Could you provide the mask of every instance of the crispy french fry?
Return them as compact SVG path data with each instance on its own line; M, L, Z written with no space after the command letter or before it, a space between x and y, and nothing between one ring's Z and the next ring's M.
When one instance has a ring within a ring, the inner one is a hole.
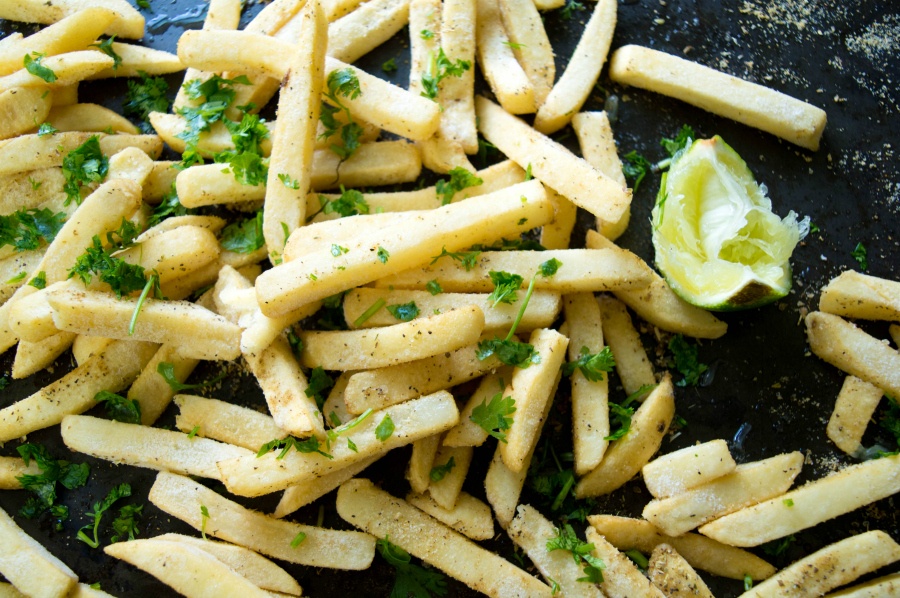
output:
M831 590L851 582L861 576L900 560L900 547L885 531L873 530L838 541L796 562L765 581L742 594L742 598L788 598L815 595L822 595Z
M272 440L285 437L287 433L276 425L272 417L252 409L213 399L209 399L194 395L178 394L173 398L180 411L176 418L176 427L183 432L190 433L196 429L196 435L217 440L225 443L242 447L255 452L264 444Z
M810 150L816 151L826 122L826 113L821 109L769 88L748 82L705 66L657 50L628 44L616 50L610 61L609 75L612 80L667 95L714 113L773 134Z
M820 312L812 312L806 316L807 336L811 351L825 361L852 375L877 386L889 394L896 397L900 396L900 352L861 330L855 325L837 316Z
M179 352L177 346L169 343L160 346L152 358L128 390L127 399L138 401L141 411L141 424L150 426L160 417L175 395L175 391L158 370L161 364L166 363L171 364L173 376L177 382L184 383L200 361L196 359L183 357ZM218 440L229 441L211 435L201 434ZM82 338L98 338L96 337L78 337Z
M646 321L664 330L700 338L719 338L727 331L727 325L707 311L691 305L683 301L671 290L663 279L644 263L642 268L648 279L648 284L644 288L629 290L620 289L614 291L615 296L627 305ZM613 243L595 231L587 231L586 247L595 249L616 247Z
M869 422L877 408L883 394L882 390L878 387L853 376L846 376L826 428L826 435L844 452L853 455L862 448L861 441Z
M544 103L553 85L555 78L555 64L553 52L542 20L532 0L499 0L499 6L503 24L510 41L510 46L532 85L534 90L535 103L538 108Z
M331 458L317 453L302 453L293 450L280 460L275 453L220 462L219 467L229 491L238 495L255 496L283 489L332 472L367 458L382 454L392 449L431 435L445 431L457 423L458 413L455 402L449 393L439 392L376 412L342 436L352 441L357 450L352 450L342 438L326 447ZM390 436L381 441L376 435L376 428L389 417L394 424L394 430Z
M243 448L200 437L189 437L183 433L80 415L68 415L61 421L61 432L63 440L70 449L113 462L159 470L214 479L221 479L216 463L221 460L251 456L255 454Z
M832 279L822 290L819 305L821 311L845 317L878 320L900 320L900 282L876 277L849 270Z
M105 132L112 131L136 135L141 132L128 119L109 109L96 104L86 103L78 103L64 106L55 106L43 120L49 123L59 131L88 131Z
M616 222L629 207L631 200L631 192L556 142L534 130L521 120L507 113L499 106L479 95L476 99L476 112L481 133L504 153L521 166L530 164L535 177L580 207L605 220Z
M535 118L534 127L545 134L551 134L565 126L574 114L578 112L588 97L599 76L606 59L611 44L616 22L617 1L613 0L599 0L596 5L567 66L559 80L555 83L539 109Z
M476 39L476 0L445 0L443 4L441 19L441 46L448 60L457 64L461 61L469 66L458 76L446 77L440 84L439 101L442 109L440 131L442 136L452 142L459 143L465 153L473 154L477 152L478 148L474 103L474 67Z
M344 468L321 476L299 485L287 487L284 492L273 514L277 518L281 518L314 501L337 488L346 481L358 475L381 457L377 455L352 464Z
M183 71L185 68L176 55L164 51L137 45L118 42L112 42L111 49L122 59L118 67L110 67L91 75L86 79L99 79L121 77L136 77L144 73L151 75L163 75Z
M107 156L111 156L125 147L137 147L155 159L162 151L162 141L154 135L108 135L100 133L64 132L42 136L34 134L23 135L0 145L0 176L44 168L61 166L64 158L69 152L77 148L94 135L99 138L102 153Z
M511 377L512 371L509 367L504 366L485 374L481 380L478 387L466 404L460 414L460 422L446 433L442 442L446 446L479 446L487 440L488 434L483 428L471 420L471 415L475 408L484 403L489 402L494 395L504 390L506 385L505 381Z
M276 564L253 551L240 546L223 542L219 542L173 533L169 533L154 537L154 540L178 543L198 549L211 555L257 586L263 589L290 595L300 596L302 591L299 585L289 574Z
M736 466L725 440L717 439L672 452L651 461L642 468L642 475L646 486L654 498L661 499L676 495L721 477L734 471Z
M328 250L318 251L275 267L259 276L256 286L261 310L268 316L278 316L305 304L420 264L430 255L437 255L443 249L455 251L479 242L489 242L500 237L517 234L525 229L526 224L519 224L524 217L530 227L549 220L552 209L539 182L532 181L491 194L491 199L475 198L426 212L417 213L415 217L358 238L348 245L348 252L336 257ZM483 226L488 220L492 224L489 231Z
M372 563L375 550L374 538L365 534L349 531L336 531L279 520L245 508L183 476L161 472L150 490L149 499L157 507L200 531L280 560L310 566L354 570L366 569ZM208 517L204 516L201 507L205 507Z
M595 547L592 551L593 556L601 559L605 565L603 581L600 585L605 595L611 598L664 598L662 592L652 585L649 581L633 563L612 544L592 527L588 527L586 531L586 540Z
M656 587L666 596L680 598L686 596L694 596L700 598L714 598L703 580L685 559L668 544L661 544L654 548L649 560L649 566L648 573L652 584Z
M838 592L828 594L826 598L895 598L900 595L900 573L899 573L878 578L865 583L854 586Z
M650 553L658 544L667 543L680 553L692 566L715 575L733 579L743 579L747 574L754 580L766 579L775 573L775 568L765 561L747 551L724 544L695 533L690 533L677 537L667 536L661 533L650 523L644 520L608 515L593 515L588 517L588 522L611 543L622 551L636 549L644 553Z
M629 430L624 437L612 444L598 467L579 480L575 488L576 497L598 496L610 492L623 485L635 475L659 448L674 415L674 390L668 373L633 415Z
M35 475L41 473L36 463L32 462L26 466L23 460L18 457L0 457L0 489L20 489L21 485L17 478L25 474Z
M406 478L414 492L426 493L431 481L430 475L441 441L441 436L437 434L415 441L412 445L410 460L406 470Z
M533 113L536 109L534 87L513 53L510 40L502 23L498 0L477 0L476 8L477 12L476 25L477 42L476 46L477 58L481 70L502 107L511 114L522 114Z
M548 192L556 207L554 220L541 228L540 244L548 249L568 249L570 244L572 232L576 223L577 211L577 206L555 191L549 190Z
M457 498L454 508L449 510L442 507L429 495L411 493L407 495L406 501L453 529L474 540L487 540L493 537L494 533L493 520L490 507L480 500L462 491Z
M550 597L550 588L504 559L482 548L423 512L377 488L369 480L358 479L345 482L338 491L337 508L339 515L350 523L377 537L389 537L391 542L480 592L496 597L503 596Z
M306 194L310 188L314 147L324 82L324 63L328 38L327 23L320 4L315 0L309 0L299 14L302 23L299 34L304 43L298 45L289 65L287 76L279 96L278 113L275 125L273 147L270 159L263 212L263 233L270 256L281 256L288 235L306 222Z
M712 481L662 500L652 500L644 507L643 516L666 535L678 536L715 518L781 495L787 491L800 471L804 457L799 451L779 455L761 461L741 464L731 473Z
M525 552L541 573L545 579L552 580L557 584L562 595L571 597L600 598L604 595L597 585L578 581L584 574L577 561L565 550L548 551L547 543L558 535L554 525L535 509L528 505L520 505L515 516L507 529L508 534L515 544Z
M0 77L0 92L19 87L39 87L44 89L67 86L80 81L113 65L113 59L100 52L86 50L48 57L41 62L43 66L53 71L56 78L50 83L44 78L30 73L24 68L9 75Z
M347 63L352 63L389 39L407 24L409 12L409 0L369 0L361 5L355 10L331 23L328 28L328 55Z
M72 352L76 365L81 365L91 357L104 349L115 340L101 337L78 335L72 343Z
M794 533L876 501L900 491L900 456L891 456L865 462L848 467L782 495L730 514L702 526L698 531L714 539L736 546L755 546Z
M72 570L40 544L23 531L4 510L0 509L0 564L0 573L26 595L41 598L54 598L60 596L66 596L77 582L77 576Z
M434 466L429 473L431 477L431 482L428 487L428 493L435 502L447 511L455 508L459 496L473 457L473 447L454 447L440 446L434 460ZM438 468L449 468L449 471L442 471ZM443 477L439 479L434 478L442 473Z
M50 112L52 104L52 95L39 87L15 87L0 93L0 139L8 139L27 132L33 130L36 123L44 122Z
M626 185L622 164L618 156L614 138L606 112L580 112L572 117L572 125L578 139L582 154L585 160L593 166L621 185ZM609 240L615 240L624 232L630 222L630 205L616 222L597 219L597 230Z
M59 423L67 415L85 412L96 404L94 397L101 390L118 392L127 387L155 353L157 346L151 343L128 341L118 341L111 344L102 352L92 357L55 382L51 383L32 395L0 410L0 442L4 442Z
M0 18L31 23L52 24L89 7L101 6L116 13L116 19L105 28L104 33L111 35L133 39L140 39L144 34L144 17L125 0L62 0L48 4L42 0L18 0L14 2L5 2L0 5Z

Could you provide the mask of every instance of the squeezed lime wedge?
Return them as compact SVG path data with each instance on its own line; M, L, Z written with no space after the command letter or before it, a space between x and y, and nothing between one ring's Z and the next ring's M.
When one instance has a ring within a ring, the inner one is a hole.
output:
M653 243L656 253L656 264L672 289L688 303L713 311L729 311L761 306L785 296L791 288L790 255L809 229L809 218L799 220L793 210L783 219L774 214L764 185L759 185L741 157L719 137L693 141L674 156L668 172L663 175L656 205L652 211Z

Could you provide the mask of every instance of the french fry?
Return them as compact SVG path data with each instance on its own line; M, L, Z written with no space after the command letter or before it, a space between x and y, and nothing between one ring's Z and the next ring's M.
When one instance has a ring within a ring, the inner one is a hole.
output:
M107 156L111 156L125 147L137 147L155 159L162 152L162 141L154 135L112 135L77 132L62 132L41 137L35 134L22 135L0 145L0 176L44 168L61 166L64 158L69 152L77 148L94 135L99 138L102 153Z
M442 507L429 495L411 493L407 495L406 502L420 509L451 528L474 540L487 540L493 537L494 533L493 520L490 507L480 500L464 492L460 492L454 508L449 510Z
M19 209L27 209L34 208L44 205L55 205L64 203L64 195L63 187L65 180L60 168L56 167L33 169L0 177L0 213L9 214ZM70 206L68 213L77 206ZM66 206L59 205L56 210ZM36 185L37 189L32 188Z
M162 200L164 196L170 192L177 175L180 171L174 167L177 162L171 161L155 161L151 172L143 185L143 198L146 203L157 204Z
M181 544L194 548L209 554L226 565L234 571L260 588L289 595L300 596L302 591L299 585L289 574L276 564L253 551L240 546L223 542L219 542L173 533L167 533L153 538L154 541L163 541Z
M332 472L367 458L383 454L392 449L431 435L445 431L457 423L458 413L455 402L449 393L439 392L376 412L346 433L328 448L331 458L315 453L290 452L282 459L277 459L277 454L270 453L258 458L254 456L220 462L219 467L229 491L240 496L255 496L283 489ZM395 426L393 433L382 441L377 438L375 430L388 416ZM352 450L343 438L350 439L357 450Z
M281 256L287 236L306 222L306 194L310 188L314 146L324 84L324 63L328 39L327 23L320 4L315 0L309 0L299 14L302 24L299 34L302 41L289 64L288 73L279 96L278 113L275 125L273 147L270 159L263 211L263 233L270 256Z
M588 515L588 522L611 543L622 551L636 549L643 553L650 553L658 545L664 543L673 547L694 567L713 574L732 579L743 579L747 574L754 580L766 579L774 574L776 570L773 566L750 552L724 544L695 533L690 533L677 537L673 537L662 534L650 523L644 520L608 515Z
M324 298L333 294L421 264L430 255L437 255L443 249L455 251L479 242L490 242L494 239L522 232L526 224L519 224L524 217L531 228L550 219L552 209L540 184L535 180L491 194L491 199L476 198L418 214L414 218L358 238L348 245L348 251L339 257L333 256L330 250L322 250L275 267L259 276L256 286L261 310L268 316L278 316L309 302ZM483 226L488 220L492 224L489 231Z
M524 114L533 113L536 109L534 87L513 52L510 41L502 22L498 0L476 0L476 33L477 37L476 50L477 59L481 70L502 107L511 114Z
M96 104L86 103L77 103L64 106L55 106L44 119L40 119L36 122L47 121L59 131L86 131L105 132L111 131L137 135L141 131L128 120L114 111Z
M571 241L571 235L575 225L577 216L577 206L555 191L549 190L548 192L556 207L554 219L551 223L544 225L541 230L540 244L548 249L568 249Z
M369 480L358 479L345 482L338 491L337 504L338 514L348 522L379 538L389 537L392 543L474 589L490 596L511 596L550 597L550 588L504 559L482 548L423 512L377 488Z
M782 495L730 514L702 526L698 531L709 537L736 546L754 546L794 533L876 501L900 491L900 456L891 456L865 462L848 467Z
M824 312L846 317L876 320L900 320L900 282L863 274L849 269L832 280L821 291L819 309Z
M441 117L440 134L451 142L459 143L465 153L473 154L477 152L478 148L474 103L474 68L476 37L476 0L448 0L443 3L441 19L441 46L448 60L454 63L462 62L469 65L459 76L448 77L440 82L439 102L442 110Z
M72 354L77 365L81 365L91 357L104 349L115 340L102 337L95 337L91 336L77 335L72 344Z
M112 462L220 480L216 463L221 460L252 456L252 452L246 449L201 437L194 437L178 432L80 415L68 415L61 421L61 432L63 440L70 449Z
M719 338L727 331L727 324L715 317L711 313L684 302L672 291L663 279L644 263L643 270L648 279L648 285L639 289L627 290L621 289L613 291L616 297L637 313L644 320L664 330L699 338ZM595 249L616 247L613 243L595 231L587 231L585 247Z
M305 348L301 356L302 365L340 371L380 368L427 358L473 344L478 341L484 327L484 315L480 308L473 305L391 326L368 330L344 331L306 331L299 334ZM355 347L355 352L347 352L349 347Z
M510 45L517 59L533 87L535 103L538 108L544 103L553 85L555 78L555 65L553 52L542 20L532 0L500 0L499 5L502 21L510 41Z
M39 263L43 254L43 250L26 250L28 251L19 252L0 260L0 278L5 284L0 285L0 303L4 302L12 296L16 290L26 282L29 274L36 272L35 268Z
M878 530L871 530L834 543L796 562L743 594L742 598L753 598L778 597L783 598L816 595L823 595L831 590L851 582L861 576L900 560L900 546L885 532Z
M85 7L25 38L5 45L0 50L0 74L6 75L22 68L24 57L29 54L37 53L52 56L75 51L86 50L116 18L116 13L107 8L99 6Z
M580 498L605 494L610 492L623 485L635 475L659 448L674 415L674 394L671 378L668 373L633 415L629 430L623 438L612 443L600 465L585 476L581 478L575 488L575 495Z
M52 104L52 95L39 87L15 87L0 93L0 139L8 139L27 132L33 130L36 123L44 122L50 112Z
M274 439L286 437L287 433L276 425L272 417L252 409L213 399L209 399L194 395L178 394L173 398L180 411L176 418L176 427L183 432L189 433L195 430L197 435L232 445L239 446L255 452L264 444Z
M0 509L0 564L0 573L18 589L28 596L52 598L66 596L77 582L77 576L72 570L40 544L23 531L4 510Z
M662 456L646 464L642 469L642 477L651 495L658 499L668 498L704 484L735 471L736 465L724 440L717 439L711 441L686 447Z
M137 308L138 300L125 298L119 299L108 293L67 288L54 290L47 298L54 311L54 321L59 329L64 331L103 336L110 338L142 340L152 342L176 344L182 356L199 359L230 360L240 356L240 328L209 310L188 302L146 299L140 309L133 333L129 333L129 324Z
M11 374L14 379L22 379L50 366L60 355L70 347L76 335L68 332L59 332L37 342L20 340L18 344Z
M580 207L605 220L616 222L629 207L631 200L631 192L556 142L539 133L486 98L480 96L475 99L480 133L504 153L521 166L530 164L535 177Z
M132 44L117 42L113 42L110 47L120 58L121 62L117 67L113 66L86 77L88 79L100 79L122 77L137 77L144 73L151 75L161 75L173 73L185 70L185 66L180 61L176 55L169 52Z
M328 28L328 55L346 63L352 63L389 39L407 24L409 12L409 0L369 0L361 5L355 10L331 23Z
M133 39L141 39L144 34L144 17L125 0L63 0L49 4L41 0L19 0L15 2L6 2L0 5L0 18L31 23L52 24L87 8L99 6L113 11L116 15L116 19L105 28L104 34Z
M31 74L24 68L9 75L0 77L0 92L19 87L39 87L43 89L59 87L71 85L112 66L113 59L100 52L86 51L71 52L61 55L48 57L42 61L42 66L52 70L56 77L51 83L39 76Z
M865 583L854 586L838 592L828 594L826 598L895 598L900 595L900 573L899 573L878 578Z
M471 415L475 408L484 403L489 402L494 395L504 390L506 385L505 381L511 377L512 371L509 367L504 366L485 374L481 380L478 387L467 402L460 414L460 422L446 433L442 442L446 446L479 446L487 440L488 434L483 428L471 420Z
M602 70L611 44L616 22L617 3L613 0L600 0L595 6L590 19L585 27L569 62L559 80L554 85L539 108L534 121L534 128L545 134L552 134L566 125L574 114L578 112L588 97Z
M375 551L374 538L365 534L349 531L336 531L279 520L245 508L225 498L213 491L183 476L160 472L149 493L149 501L165 512L180 519L197 530L283 561L311 566L361 571L371 565ZM205 507L209 517L204 516L201 507Z
M882 390L878 387L853 376L846 376L826 428L826 435L844 452L852 455L856 453L862 448L861 442L869 422L877 408L883 394Z
M155 353L157 346L151 343L127 341L118 341L111 344L102 352L92 357L55 382L51 383L35 393L0 410L0 442L4 442L59 423L67 415L85 412L96 404L94 397L101 390L118 392L127 387Z
M547 543L558 535L555 526L535 509L528 505L520 505L515 516L507 529L507 533L515 544L525 552L541 573L544 579L553 580L558 586L560 592L565 596L592 598L599 598L605 596L597 585L578 581L584 574L577 561L565 550L548 551Z
M614 138L606 112L580 112L572 117L571 123L578 139L582 155L587 162L621 185L626 185L622 164L618 156ZM597 219L597 230L605 237L610 240L615 240L624 232L630 222L630 205L617 221L606 221L602 219Z
M141 423L148 426L153 424L160 417L175 395L175 391L166 380L158 371L159 366L163 363L171 364L173 376L177 382L184 383L199 363L198 359L183 357L179 352L177 345L167 343L160 346L154 355L128 390L127 399L139 402L141 413ZM229 441L210 436L218 440ZM96 337L78 337L82 338L98 338Z
M409 463L405 475L413 491L419 493L426 493L431 482L430 474L439 448L441 444L441 436L437 434L413 442Z
M807 336L811 351L825 361L852 375L877 386L894 397L900 396L900 352L861 330L855 325L837 316L820 312L810 312L806 318Z
M547 290L559 293L594 292L617 289L640 288L650 279L636 256L616 249L600 250L568 249L537 252L531 251L490 251L477 254L477 263L467 271L462 264L435 251L426 254L434 263L375 280L373 286L379 288L424 289L428 282L434 280L447 292L490 292L494 288L489 276L491 270L504 271L522 276L525 281L530 281L542 263L555 258L562 263L556 274L550 277L537 276L535 290Z
M804 458L798 451L779 455L761 461L741 464L731 473L712 481L662 500L652 500L644 507L643 516L666 535L678 536L720 516L783 494L788 490L801 469Z
M714 598L703 580L685 559L673 548L667 544L660 544L654 548L649 560L649 566L648 573L652 584L668 597L694 596L700 598Z
M608 399L608 378L604 376L596 381L589 380L579 368L571 376L572 425L575 471L576 475L584 475L599 465L608 446L607 438L610 433ZM592 355L603 350L604 338L600 308L591 293L580 293L564 296L564 306L565 320L569 328L568 361L577 361L584 348Z
M592 555L602 560L605 565L603 581L600 585L605 595L611 598L664 598L662 592L653 586L632 561L623 554L593 527L588 527L586 531L586 540L593 545Z
M821 109L769 88L748 82L705 66L653 49L628 44L616 50L610 61L609 76L614 81L652 91L675 98L713 113L762 130L810 150L816 151L826 123L826 113Z
M656 377L640 336L631 321L631 317L624 305L617 299L601 294L597 299L603 324L603 334L616 361L616 369L626 393L632 394L638 391L643 386L656 384Z
M272 517L281 518L314 501L337 488L346 481L358 475L381 457L381 454L352 464L344 468L321 476L299 485L287 487L284 492L274 512Z
M525 368L516 368L509 383L503 392L503 396L514 398L516 410L513 416L513 421L506 433L507 441L500 444L501 455L505 465L513 471L521 471L527 464L540 436L541 431L558 383L560 369L565 361L568 339L552 329L537 329L530 335L529 342L540 357L540 361Z
M39 474L40 471L36 463L32 462L26 466L22 458L16 457L0 457L0 489L21 489L21 485L17 478L25 474L34 475Z
M473 447L454 447L440 446L433 462L434 466L429 473L432 477L431 482L428 487L428 492L431 498L440 506L448 511L454 509L473 458ZM442 479L434 479L435 468L449 468L449 472L444 470Z

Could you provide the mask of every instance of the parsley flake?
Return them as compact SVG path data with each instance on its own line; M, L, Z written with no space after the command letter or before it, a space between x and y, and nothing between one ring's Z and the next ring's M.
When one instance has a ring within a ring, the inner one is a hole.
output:
M571 376L576 370L580 370L586 379L593 382L603 381L603 372L611 372L615 365L615 361L609 346L605 346L599 353L591 354L588 347L582 346L580 350L580 355L578 359L574 361L568 362L563 366L563 375L567 376Z
M509 429L513 421L512 414L516 411L515 400L511 397L502 397L503 392L499 392L491 398L489 403L487 399L473 409L470 420L478 425L490 435L502 442L507 443L506 435L502 432Z
M390 414L386 414L375 430L375 436L379 441L384 442L389 439L395 430L395 426L394 423L390 417Z
M263 234L263 212L259 211L255 216L229 224L222 231L220 243L224 249L243 254L249 254L263 247L265 240Z
M98 403L103 403L107 414L113 420L124 423L137 424L141 424L141 411L139 402L105 390L99 392L94 396L94 400Z
M391 597L406 598L411 595L417 598L431 598L432 594L438 596L445 596L447 592L446 579L442 574L411 563L411 556L404 550L392 543L386 538L376 540L376 547L379 553L396 571L396 576L391 593Z
M403 322L407 322L412 320L420 314L420 310L414 301L410 301L410 302L402 304L388 305L386 308L395 318Z
M127 483L123 483L111 489L103 501L93 503L93 510L89 515L93 517L93 523L84 526L77 532L77 539L82 541L93 548L98 548L100 543L98 535L99 525L103 515L119 499L131 496L131 486ZM92 537L87 535L84 530L92 530Z
M439 48L437 55L431 54L426 72L422 74L421 81L423 89L420 95L429 99L435 100L438 95L440 82L447 77L461 77L463 73L471 68L471 62L459 59L455 63L449 59L444 52L443 48Z
M605 566L602 560L590 554L595 548L592 543L588 543L579 539L570 524L566 523L562 527L555 530L557 536L547 541L546 548L549 553L555 550L565 550L571 553L576 563L584 566L585 577L579 578L576 581L598 584L603 582L602 572Z
M153 128L148 121L148 117L151 112L167 112L171 103L168 97L169 85L163 77L154 77L143 71L138 71L139 79L129 78L127 82L127 90L122 108L125 115L136 117L139 121L139 127L145 133L153 133Z
M511 304L517 301L517 292L521 286L524 280L522 276L503 271L489 271L489 277L494 285L494 289L487 299L493 302L492 307L496 307L500 303Z
M439 482L445 478L456 465L454 457L452 455L446 464L435 466L430 470L429 476L432 482Z
M698 357L698 349L696 345L690 345L681 334L677 334L668 342L668 349L672 353L676 369L683 375L683 379L675 383L679 386L697 386L700 382L700 376L708 370L708 365L699 362Z
M91 44L91 47L95 47L114 60L113 69L117 70L122 61L121 56L116 53L112 46L115 39L115 34L109 38L100 42L100 43Z
M47 56L43 53L34 52L25 55L23 60L25 69L28 73L41 79L48 83L52 83L57 81L57 76L54 71L42 64L42 60Z
M851 253L851 255L857 262L862 270L865 271L868 269L867 254L867 250L865 246L859 241Z
M65 206L74 201L79 205L82 201L81 188L86 185L102 181L108 173L109 161L107 157L102 154L98 136L92 136L79 147L69 152L63 159L62 170L65 179L64 190L66 194Z
M441 205L446 205L451 202L455 194L467 188L477 186L483 184L483 180L466 169L462 167L455 167L449 171L450 179L446 181L442 179L437 181L436 188L437 197L441 200Z

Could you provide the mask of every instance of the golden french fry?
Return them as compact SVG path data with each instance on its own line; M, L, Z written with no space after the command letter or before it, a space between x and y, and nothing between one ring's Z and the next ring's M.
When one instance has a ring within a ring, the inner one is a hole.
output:
M800 452L780 454L761 461L741 464L731 473L712 481L662 500L652 500L644 507L643 516L666 535L678 536L720 516L780 495L787 491L800 471L804 458Z
M801 559L743 594L741 598L789 598L814 595L822 595L831 590L851 582L861 576L900 560L900 546L885 532L878 530L872 530L831 544Z
M499 0L499 6L503 24L510 41L510 46L533 87L536 107L540 107L545 101L553 85L556 75L554 56L543 22L532 0Z
M714 598L703 580L685 559L668 544L661 544L654 548L649 560L649 566L648 573L652 584L658 588L666 597L694 596L698 598Z
M587 598L600 598L604 596L603 592L594 584L578 582L578 579L584 576L582 569L566 550L547 551L547 543L558 535L554 525L530 505L520 505L515 516L507 529L507 533L515 544L525 552L541 573L543 577L556 583L562 595Z
M581 112L572 116L572 125L578 139L582 154L586 161L619 184L625 186L626 182L623 171L622 164L618 156L614 138L606 112ZM616 222L597 219L597 230L609 240L615 240L624 232L630 222L630 205Z
M361 570L369 567L374 557L375 547L374 538L360 532L331 530L279 520L245 508L186 477L160 472L149 493L149 501L169 514L182 520L197 530L283 561L311 566L353 570Z
M476 0L445 0L443 4L441 19L441 46L448 60L455 63L462 62L469 65L459 76L446 77L440 84L439 101L442 108L440 134L451 143L459 143L465 153L473 154L478 151L478 144L475 118L474 99L474 67L476 39Z
M175 395L175 391L166 380L158 371L160 364L165 363L171 364L173 376L177 382L184 383L200 361L196 359L183 357L179 352L176 344L162 344L128 390L127 399L138 401L141 411L141 423L148 426L153 424L160 417ZM81 336L78 338L102 338ZM209 436L220 440L227 441L217 437Z
M625 305L613 297L601 295L596 299L602 315L603 331L615 359L617 372L627 394L635 393L643 386L656 384L655 374L638 333L634 327Z
M459 496L473 457L473 447L456 447L440 446L433 462L433 467L429 473L432 477L431 482L428 487L428 492L431 498L441 507L449 511L455 508ZM449 468L449 471L442 471L443 478L434 479L435 470L441 471L439 468Z
M844 452L852 455L856 453L862 448L861 441L869 422L876 410L883 394L880 388L851 375L845 378L834 408L826 428L826 435Z
M105 28L104 34L133 39L141 39L144 34L144 16L125 0L62 0L48 3L43 0L18 0L0 4L0 18L31 23L52 24L87 8L99 6L113 11L116 15L116 19Z
M774 574L776 570L773 566L748 551L726 545L695 533L688 533L678 537L667 536L661 533L649 522L639 519L606 515L593 515L588 517L588 522L611 543L622 551L636 549L643 553L650 553L658 545L664 543L670 545L682 555L692 566L716 575L739 580L748 575L754 580L766 579Z
M489 596L509 596L550 597L550 588L501 557L484 549L423 512L377 488L369 480L355 479L344 483L338 491L337 508L339 515L348 522L379 538L387 537L393 543L413 555L418 557L452 577Z
M848 270L831 280L821 291L819 309L824 312L846 317L879 320L900 320L900 282L871 276Z
M612 80L670 96L711 112L773 134L807 149L817 150L826 122L826 113L821 109L766 87L748 82L705 66L653 49L628 44L616 50L610 61L609 75Z
M347 63L352 63L389 39L407 24L409 11L409 0L371 0L364 3L347 15L333 21L328 28L328 55Z
M41 65L53 71L56 78L50 83L44 78L30 73L24 68L9 75L0 77L0 92L19 87L39 87L43 89L68 86L112 66L113 59L100 52L84 50L45 58Z
M15 87L0 93L0 140L14 137L34 129L36 123L41 123L45 121L50 111L52 104L52 94L39 87Z
M589 95L600 74L610 48L616 22L617 0L599 0L595 6L590 19L585 27L569 62L560 78L554 85L539 108L534 121L534 128L545 134L551 134L565 126L575 113L579 111Z
M734 471L736 466L725 440L718 439L690 446L664 455L646 464L642 469L642 476L649 491L654 498L661 499L676 495L721 477Z
M23 531L4 510L0 509L0 565L0 573L26 595L41 598L55 598L59 596L66 596L77 582L77 576L72 570L40 544Z
M20 489L21 485L17 478L25 474L35 475L41 473L36 463L32 462L27 467L22 458L16 457L0 457L0 489Z
M586 531L586 540L595 547L592 551L593 556L601 559L605 565L603 581L600 585L605 595L611 598L664 598L662 592L652 585L632 561L623 554L593 527L588 527Z
M865 583L854 586L838 592L828 594L826 598L895 598L900 595L900 573L899 573L878 578Z
M460 414L460 422L445 434L442 443L446 446L479 446L487 440L488 434L483 428L471 420L472 413L480 404L489 402L493 396L505 389L507 379L511 378L512 370L507 366L503 366L485 374L481 380L478 387L467 402Z
M530 165L535 177L580 207L605 220L616 222L629 207L631 200L631 192L582 159L577 157L560 144L543 135L486 98L480 96L475 99L480 133L504 153L521 166Z
M407 495L406 501L453 529L474 540L487 540L493 537L494 533L493 520L490 507L480 500L462 491L457 498L454 508L449 510L442 507L429 495L411 493Z
M162 141L156 135L130 135L126 134L108 135L102 133L62 132L41 137L35 134L21 135L0 145L0 176L44 168L61 166L64 158L69 152L77 148L93 136L98 136L102 153L108 157L127 147L137 147L155 159L162 151Z
M894 494L900 491L900 456L889 456L848 467L782 495L730 514L702 526L698 531L712 538L736 546L755 546L794 533Z
M151 75L163 75L183 71L185 68L176 55L164 51L137 45L118 42L112 42L111 49L122 59L118 67L110 67L91 75L86 79L97 79L121 77L137 77L144 73Z
M727 331L727 325L707 311L688 304L677 296L660 276L643 262L642 268L648 279L648 285L639 289L613 291L616 297L637 313L644 320L664 330L700 338L719 338ZM598 233L588 230L586 238L586 247L595 249L617 247L613 243Z
M670 376L666 374L664 378L635 412L632 418L630 428L624 437L612 443L600 465L585 476L581 478L575 488L576 497L596 496L608 493L623 485L635 475L659 448L674 416L674 391Z
M551 190L547 192L556 205L554 220L541 228L540 244L548 249L568 249L570 244L572 232L575 226L577 214L577 206L561 195Z
M176 418L176 427L183 432L189 433L195 430L198 436L214 439L225 443L242 447L252 451L258 451L261 446L271 440L287 436L287 433L277 426L271 417L249 408L243 407L222 401L192 395L180 394L173 398L180 411Z
M430 485L431 481L430 475L441 441L441 436L437 434L415 441L412 445L410 460L405 475L413 491L419 493L425 493Z
M476 49L478 61L481 70L502 107L511 114L522 114L533 113L536 109L534 87L513 53L510 40L502 23L498 0L477 0L476 8L477 12L476 25L477 40Z
M342 469L323 475L299 485L287 487L284 492L273 514L277 518L281 518L314 501L337 488L343 483L359 474L381 457L381 455L377 455L350 465Z
M821 312L810 312L806 318L807 336L811 351L825 361L852 375L877 386L894 397L900 397L900 352L861 330L855 325L837 316Z
M112 131L137 135L139 131L128 119L109 109L96 104L84 103L79 103L63 106L55 106L44 120L52 125L59 131L88 131L105 132Z

